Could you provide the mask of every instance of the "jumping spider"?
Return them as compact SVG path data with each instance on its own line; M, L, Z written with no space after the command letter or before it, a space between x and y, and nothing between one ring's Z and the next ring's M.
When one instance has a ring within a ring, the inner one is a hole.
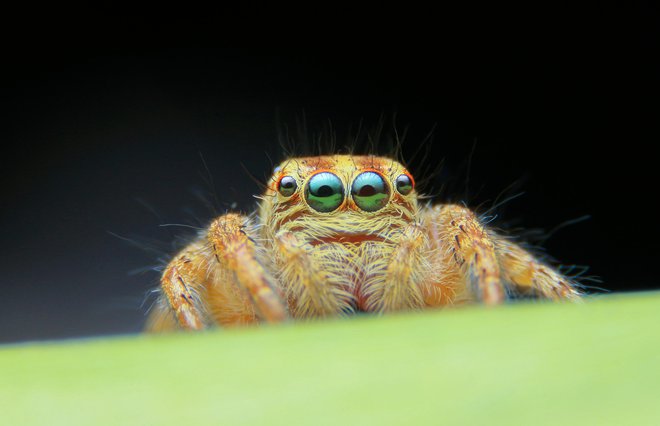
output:
M153 331L179 328L197 330L214 324L225 326L266 322L275 323L291 319L340 316L358 312L386 312L424 309L474 302L490 305L501 304L514 294L555 300L581 298L576 284L536 258L522 247L485 226L471 210L457 204L422 205L418 199L413 176L398 162L388 158L371 156L332 155L289 159L276 167L257 211L251 217L230 212L214 220L206 231L174 257L161 275L161 300L150 314L147 328Z

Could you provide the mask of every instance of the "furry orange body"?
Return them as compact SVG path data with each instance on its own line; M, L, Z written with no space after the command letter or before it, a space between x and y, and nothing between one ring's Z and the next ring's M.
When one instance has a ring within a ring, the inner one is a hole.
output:
M499 305L512 295L521 294L553 299L577 299L580 295L576 285L511 241L486 228L470 210L458 205L419 206L413 177L399 162L384 157L336 155L289 159L276 168L256 214L250 217L230 213L213 221L208 230L173 259L164 271L161 281L162 301L151 314L148 326L151 330L179 328L196 329L215 324L226 326L292 319L347 315L357 311L382 313L394 311L413 310L471 302Z

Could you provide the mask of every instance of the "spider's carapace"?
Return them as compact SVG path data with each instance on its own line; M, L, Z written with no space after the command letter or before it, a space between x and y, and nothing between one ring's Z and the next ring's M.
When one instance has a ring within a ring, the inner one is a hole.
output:
M552 299L576 299L581 297L576 285L511 240L486 227L472 211L457 204L420 205L413 176L398 162L389 158L370 156L334 155L289 159L276 167L256 212L248 217L231 212L214 220L206 231L176 256L164 270L161 280L162 298L149 317L148 329L199 329L212 325L226 326L293 319L348 315L355 312L385 312L431 308L474 302L498 304L518 295Z

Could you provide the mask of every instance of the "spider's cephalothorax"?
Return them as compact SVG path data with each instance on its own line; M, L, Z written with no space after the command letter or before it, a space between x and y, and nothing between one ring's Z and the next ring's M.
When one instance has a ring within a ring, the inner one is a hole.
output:
M360 311L381 313L402 310L413 310L472 302L500 304L513 294L555 299L577 299L580 295L575 284L508 239L485 227L474 213L462 206L451 204L419 207L413 176L399 163L391 159L371 156L335 155L289 159L276 168L256 214L248 217L232 213L216 218L207 230L173 259L164 271L161 281L162 299L150 317L148 327L153 330L178 328L199 329L211 324L230 325L280 321L288 319L344 315Z

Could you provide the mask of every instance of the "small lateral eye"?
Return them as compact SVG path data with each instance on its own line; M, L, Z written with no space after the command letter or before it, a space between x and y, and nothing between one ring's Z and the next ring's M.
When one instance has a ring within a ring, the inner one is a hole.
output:
M307 203L315 210L322 212L330 212L335 210L342 204L344 197L344 188L340 179L334 174L327 172L322 172L313 176L309 181L306 187L305 196Z
M382 176L374 172L368 171L360 174L356 177L352 185L351 190L352 196L357 206L364 211L372 212L380 209L386 205L389 199L389 195L390 191L388 186Z
M285 176L281 178L278 184L278 190L280 194L286 197L290 197L296 191L297 187L297 183L295 179L291 176Z
M411 177L406 174L402 174L397 177L395 181L396 188L399 193L403 195L408 195L412 191L413 187L413 183Z

